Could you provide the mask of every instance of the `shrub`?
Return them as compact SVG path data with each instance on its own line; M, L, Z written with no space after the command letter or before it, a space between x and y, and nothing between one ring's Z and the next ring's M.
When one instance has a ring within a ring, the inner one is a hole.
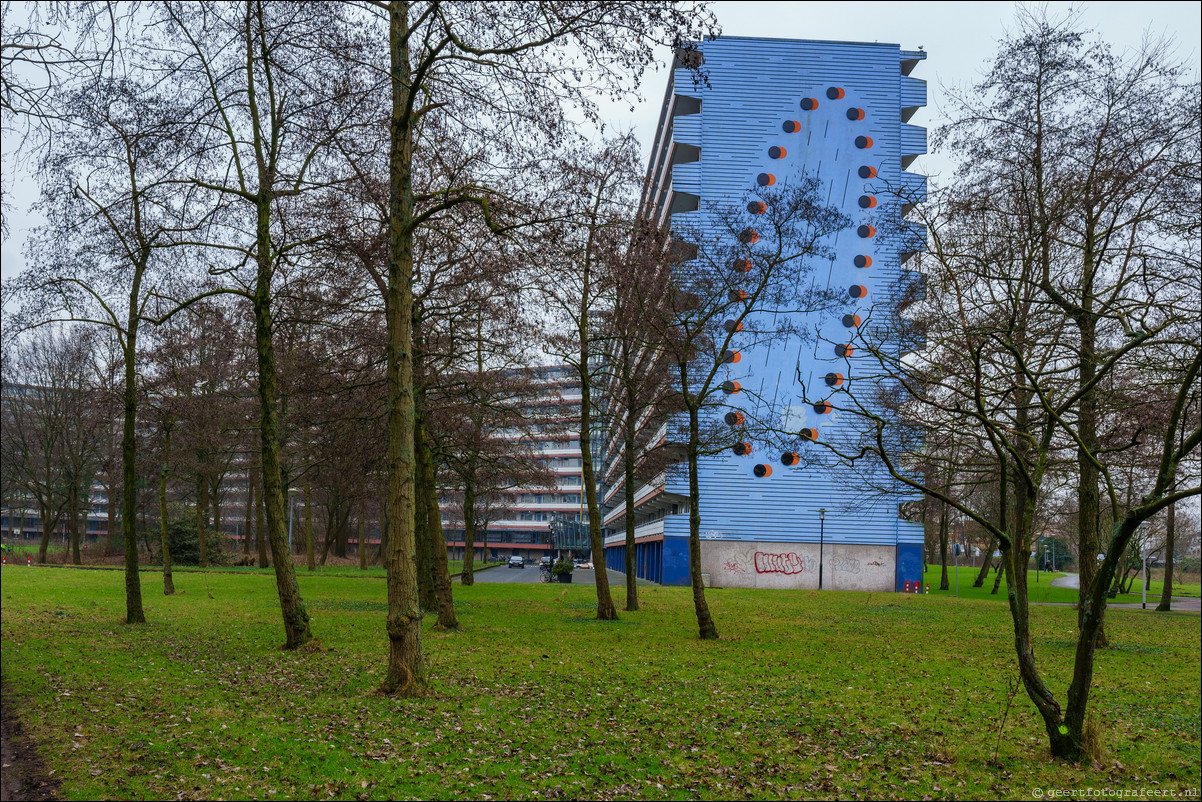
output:
M199 542L197 534L196 512L194 508L180 508L174 510L168 522L168 534L173 565L199 566ZM225 550L225 537L210 528L206 534L207 555L210 564L223 565L229 563L229 556ZM162 548L157 529L150 539L151 546Z

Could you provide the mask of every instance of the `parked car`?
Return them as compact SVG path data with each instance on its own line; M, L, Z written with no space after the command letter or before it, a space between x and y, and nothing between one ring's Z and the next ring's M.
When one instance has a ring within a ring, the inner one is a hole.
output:
M552 565L553 561L552 557L548 556L543 556L540 560L540 568L544 567L549 569Z
M508 565L509 568L515 568L524 569L524 557L515 555L509 558Z

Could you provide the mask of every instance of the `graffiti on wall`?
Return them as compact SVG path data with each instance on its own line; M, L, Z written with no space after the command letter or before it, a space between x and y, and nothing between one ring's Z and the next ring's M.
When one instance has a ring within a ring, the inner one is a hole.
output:
M722 566L725 571L736 574L745 574L750 573L753 567L753 561L751 555L747 550L740 552L736 552L728 558L724 560Z
M859 560L852 558L843 557L832 560L832 571L859 575L861 571Z
M808 559L795 552L777 553L760 552L756 551L754 557L754 566L757 574L776 573L792 575L813 571L815 567L813 558Z

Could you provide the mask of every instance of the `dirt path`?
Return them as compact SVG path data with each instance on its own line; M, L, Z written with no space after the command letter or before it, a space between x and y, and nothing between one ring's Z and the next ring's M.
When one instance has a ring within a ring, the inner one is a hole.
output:
M42 760L24 734L16 712L18 705L6 686L0 686L0 773L0 800L4 802L24 800L57 800L57 781L50 777Z

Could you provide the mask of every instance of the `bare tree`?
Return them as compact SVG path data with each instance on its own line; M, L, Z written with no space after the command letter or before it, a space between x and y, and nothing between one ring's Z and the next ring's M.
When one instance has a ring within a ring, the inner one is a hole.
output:
M19 347L13 346L15 360L6 363L3 392L5 426L4 461L24 495L37 506L42 529L37 562L46 564L51 535L59 525L69 501L70 489L60 461L63 451L63 443L72 415L78 412L77 401L73 396L71 376L79 367L72 365L70 337L78 334L61 334L50 328L29 336Z
M664 308L672 292L670 272L661 259L667 251L667 232L657 231L644 221L636 221L622 263L615 274L614 304L604 323L607 373L605 377L610 421L610 452L620 449L621 460L609 460L612 473L621 465L625 536L626 611L639 610L635 556L636 550L634 503L637 482L653 478L666 468L666 437L661 438L672 415L679 413L677 393L673 393L673 366L660 339L666 333L653 323L657 311Z
M39 167L43 178L42 209L49 219L29 244L32 266L16 279L16 292L22 303L20 325L31 326L59 316L112 329L121 351L123 407L121 517L125 543L127 623L144 623L137 567L136 514L136 442L138 333L151 301L153 274L158 254L188 229L177 212L188 205L189 196L165 191L163 181L172 169L178 139L171 121L176 109L166 94L130 76L97 83L85 89L71 87L54 98L61 119L57 122L55 148L47 153Z
M488 187L511 153L559 139L565 130L564 101L579 103L591 115L590 96L599 90L619 94L651 64L653 43L695 40L713 26L711 16L667 3L545 3L533 17L525 7L491 3L415 3L395 0L369 3L387 19L391 95L386 313L387 327L389 526L388 544L390 660L381 691L409 695L424 693L426 684L413 562L414 482L412 332L415 233L448 209L468 203L495 227L490 211L497 194ZM415 157L424 132L432 130L470 145L468 149L490 157L485 171L415 191ZM506 142L496 141L497 131L505 131Z
M612 313L616 278L632 234L631 215L641 178L638 149L631 136L609 142L597 152L582 151L561 167L573 191L563 201L567 219L544 228L547 246L540 251L557 257L545 258L544 294L555 317L549 325L561 331L550 336L548 349L575 368L580 388L579 437L591 549L598 567L595 572L599 620L618 620L604 565L604 540L594 464L595 396L603 385L603 359L607 345L602 326Z
M1053 755L1075 760L1094 751L1084 727L1108 589L1141 525L1178 500L1202 492L1196 481L1177 483L1196 461L1202 431L1187 411L1201 392L1198 338L1198 206L1199 140L1198 85L1155 47L1121 59L1071 27L1029 14L1002 48L983 84L962 101L962 118L944 136L965 158L956 187L924 210L933 252L921 264L930 286L943 289L944 318L904 360L883 345L906 334L902 319L863 339L873 366L891 379L900 397L931 411L936 425L957 427L990 453L998 466L997 507L991 510L924 484L893 455L923 436L902 417L855 388L842 393L840 403L868 423L862 451L844 457L882 460L894 478L955 508L994 536L1003 556L1019 675L1045 726ZM1064 708L1044 681L1035 659L1028 614L1026 570L1044 500L1055 495L1055 470L1074 456L1083 588L1074 669ZM1107 433L1104 423L1150 387L1166 401L1163 415L1146 416L1142 426ZM1123 475L1137 444L1155 456L1139 483ZM1100 527L1108 532L1100 546L1093 538Z
M768 437L778 420L769 399L755 399L747 413L729 409L722 399L744 391L739 382L724 378L736 362L735 337L761 344L803 335L797 316L817 313L842 303L842 299L819 287L811 277L815 260L831 258L823 239L850 224L836 208L822 204L819 180L803 175L793 186L777 189L764 187L748 192L745 209L725 206L710 208L713 229L674 232L677 258L666 259L673 287L657 316L658 340L675 368L677 397L684 410L668 438L684 444L689 484L689 565L695 611L701 639L717 639L718 631L706 602L701 572L699 467L701 458L733 446L735 435ZM724 408L733 416L727 426L719 415ZM790 451L802 451L790 442Z
M1167 43L1150 43L1140 52L1120 58L1069 23L1059 24L1033 12L1020 19L1021 29L1004 47L978 91L957 100L961 119L945 133L949 143L973 160L982 192L997 189L999 168L1007 170L1002 183L1022 183L1030 208L1022 212L1040 272L1039 290L1071 323L1079 400L1076 407L1079 551L1084 555L1098 552L1105 479L1094 453L1106 449L1100 431L1106 412L1099 376L1143 326L1150 323L1147 300L1152 293L1173 310L1196 307L1197 281L1177 282L1176 277L1198 273L1196 205L1199 157L1198 86L1186 67L1170 61ZM1079 614L1083 625L1097 562L1082 558ZM995 119L995 108L1013 108L1022 114L1005 122Z
M232 256L232 264L211 271L225 282L220 290L246 298L253 311L258 380L262 500L266 517L266 536L274 562L287 648L296 648L310 639L309 616L302 601L288 547L281 441L280 385L274 337L277 289L281 270L299 258L314 239L306 227L290 223L287 212L306 203L309 195L329 185L328 160L336 152L338 139L365 122L371 86L355 79L354 45L342 5L328 4L270 3L248 0L238 3L163 3L154 7L177 50L169 53L171 84L191 107L188 118L199 122L198 139L186 183L206 191L216 218L201 246ZM249 275L242 275L244 265L254 266Z

